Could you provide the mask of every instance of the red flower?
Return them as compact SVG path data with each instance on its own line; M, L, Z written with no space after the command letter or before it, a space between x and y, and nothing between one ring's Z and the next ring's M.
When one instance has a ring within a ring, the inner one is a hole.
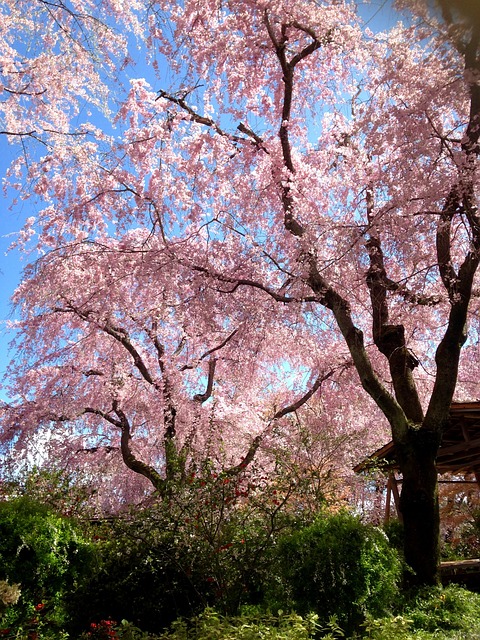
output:
M42 610L45 606L45 604L43 603L37 603L39 604L35 605L35 610L38 611Z

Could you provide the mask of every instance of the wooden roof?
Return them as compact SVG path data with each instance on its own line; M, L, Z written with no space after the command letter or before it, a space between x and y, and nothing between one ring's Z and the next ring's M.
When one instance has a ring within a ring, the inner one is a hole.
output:
M448 425L444 433L437 457L437 468L439 473L445 473L462 474L480 472L480 402L464 402L462 403L452 403ZM353 470L358 473L375 467L395 469L397 466L394 455L394 444L392 441L380 448L356 466Z

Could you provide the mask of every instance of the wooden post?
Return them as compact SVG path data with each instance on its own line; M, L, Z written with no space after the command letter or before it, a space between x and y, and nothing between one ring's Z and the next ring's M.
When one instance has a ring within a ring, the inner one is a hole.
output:
M398 489L398 483L397 479L395 475L395 471L391 471L390 475L392 482L391 487L392 485L392 489L398 520L403 523L403 517L400 508L400 495Z
M385 525L386 524L390 521L391 506L392 484L391 471L388 476L387 484L386 501L384 520Z

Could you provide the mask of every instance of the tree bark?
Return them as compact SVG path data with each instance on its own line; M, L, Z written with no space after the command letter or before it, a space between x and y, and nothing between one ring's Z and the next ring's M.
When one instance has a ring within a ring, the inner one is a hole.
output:
M405 443L396 443L396 453L403 479L400 501L400 509L404 526L404 553L407 566L404 577L406 585L435 585L439 583L440 540L440 527L436 457L441 438L439 430L435 431L410 428Z

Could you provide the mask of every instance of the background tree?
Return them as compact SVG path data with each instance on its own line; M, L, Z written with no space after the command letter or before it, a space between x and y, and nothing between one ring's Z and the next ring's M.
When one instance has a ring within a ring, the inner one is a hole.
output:
M27 359L12 366L14 388L23 389L21 406L6 411L6 434L25 433L27 424L36 424L38 406L55 403L66 378L46 376L42 360L52 358L40 349L38 361L33 360L43 330L57 343L59 361L67 357L63 345L78 344L87 325L99 341L88 350L93 359L101 361L110 346L128 357L132 380L155 390L156 382L141 351L132 342L141 333L156 353L157 308L168 337L170 326L159 300L147 307L140 298L105 314L103 308L129 278L114 279L107 295L91 303L78 288L79 277L95 272L96 262L70 281L68 294L48 275L49 265L69 264L70 256L87 256L91 248L122 242L129 227L142 226L169 266L160 268L153 253L143 253L149 273L144 286L150 292L188 292L194 286L200 319L219 309L214 325L219 339L205 341L206 324L200 323L204 344L191 356L197 361L228 338L242 314L247 328L242 345L236 333L221 350L237 349L236 362L263 363L268 378L276 361L285 377L293 370L312 373L310 390L327 374L353 362L360 383L352 404L365 391L390 425L403 478L401 505L405 526L405 556L420 584L438 580L438 506L435 458L457 382L461 350L466 338L466 323L477 324L474 295L479 257L478 178L477 171L480 130L480 32L471 22L453 31L422 3L409 3L416 13L384 35L375 36L361 25L352 3L215 0L203 3L156 3L149 5L148 44L161 72L152 89L146 80L135 80L115 119L122 135L63 143L28 169L35 193L51 202L24 231L38 233L38 249L53 252L36 267L42 286L33 270L18 291L17 301L24 304L23 341ZM72 400L87 383L104 377L84 373L99 370L93 362L79 371L69 393ZM110 391L109 407L86 413L125 424ZM168 432L171 410L165 402L165 377L162 370L163 426ZM145 233L135 240L133 254L149 242ZM168 88L164 63L177 74ZM262 350L253 348L258 327L262 334ZM229 384L239 384L234 370ZM229 397L218 385L219 398ZM256 391L243 398L249 404ZM30 383L38 375L39 387Z

